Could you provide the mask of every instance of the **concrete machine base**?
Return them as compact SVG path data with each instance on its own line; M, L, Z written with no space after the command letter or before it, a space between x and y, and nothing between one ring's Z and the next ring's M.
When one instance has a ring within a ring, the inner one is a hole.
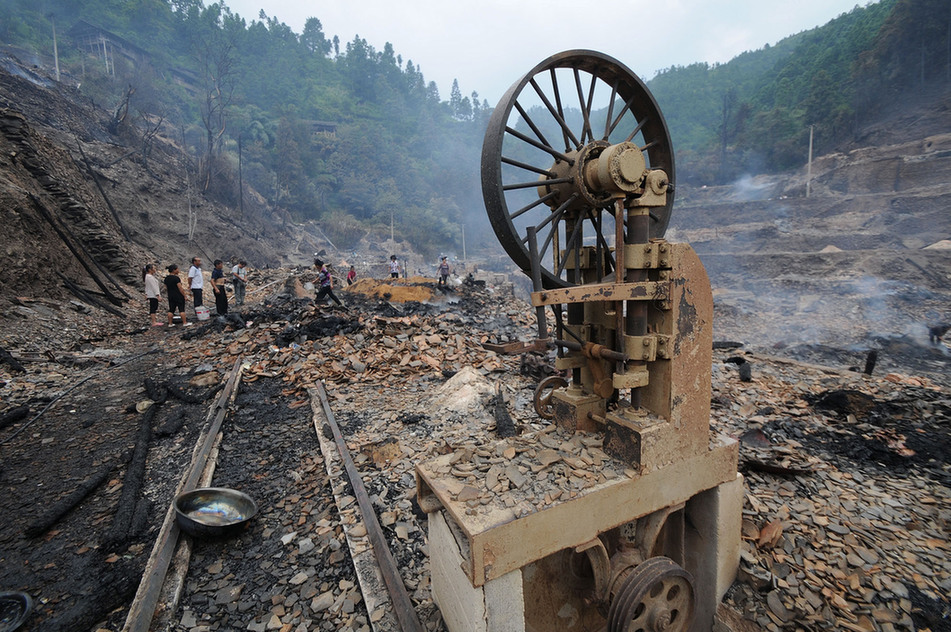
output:
M690 574L694 583L704 589L696 591L692 631L711 630L715 609L735 577L739 553L741 509L743 500L742 477L736 473L736 442L719 439L706 456L642 476L611 480L575 498L516 519L506 507L483 506L485 513L466 514L467 503L451 499L458 494L458 482L437 474L440 458L418 468L421 506L442 508L429 514L429 542L433 594L450 632L599 631L606 625L605 592L612 579L609 560L623 554L625 538L637 544L636 530L657 533L647 553L633 548L627 553L632 562L654 553L667 555Z

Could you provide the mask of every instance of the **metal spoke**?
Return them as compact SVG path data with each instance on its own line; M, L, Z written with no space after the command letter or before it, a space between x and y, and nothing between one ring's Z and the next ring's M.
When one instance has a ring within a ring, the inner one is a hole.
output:
M550 178L554 178L557 175L547 169L545 169L502 156L500 159L501 163L507 164L543 175Z
M612 272L615 268L614 261L616 260L612 257L609 244L607 243L602 230L603 222L602 220L603 214L600 209L596 209L598 212L598 221L596 227L599 247L602 247L607 255L606 260L610 265ZM598 263L599 267L601 264L601 257L599 253ZM604 276L606 271L601 271L600 278ZM595 210L589 210L589 213L593 213ZM592 223L595 223L592 218Z
M628 136L625 140L625 142L631 142L634 137L638 134L647 121L646 117L645 119L641 120L634 129Z
M575 162L565 154L556 150L549 146L544 145L510 127L506 127L505 131L515 137L549 154L558 159L566 161L572 166Z
M502 188L503 191L507 191L530 188L554 184L564 184L573 182L573 178L559 178L555 179L551 179L543 181L522 182L520 183L504 185Z
M545 219L535 226L536 233L548 224L554 221L557 226L557 221L560 221L561 217L572 202L578 197L576 193L572 195L556 209L551 212ZM528 240L527 235L521 239L522 244L527 244Z
M547 252L548 247L550 246L557 234L560 220L564 213L564 208L560 208L559 210L552 214L551 218L554 219L551 230L549 231L547 236L540 251L542 253ZM544 226L545 221L538 226ZM556 214L558 218L555 218Z
M557 196L558 192L552 191L530 204L523 207L510 215L510 219L515 219L532 209L540 205Z
M615 102L617 95L617 84L612 84L612 90L609 102L608 111L605 120L605 132L602 140L607 141L610 134L609 126L611 121Z
M564 113L561 99L560 90L558 86L558 81L555 68L549 70L552 87L552 91L554 96L559 120L564 120ZM569 135L570 131L565 125L562 129L564 143L567 151L571 146L569 143Z
M632 96L625 104L621 111L611 125L609 129L608 136L612 133L627 112L637 96Z
M528 114L516 100L514 105L525 123L531 128L540 142L547 147L551 147L551 143L549 143L545 137Z
M566 140L569 139L571 143L575 143L571 146L577 147L581 145L580 144L560 114L555 109L546 95L541 90L534 78L530 80L530 82L539 97L548 109L551 114L561 127L566 136ZM567 141L565 145L569 145Z
M593 139L593 135L590 124L590 96L593 96L593 90L594 86L592 77L592 84L589 99L589 103L586 105L581 82L580 71L575 67L573 71L579 103L583 118L583 125L581 135L582 144L589 138Z
M581 228L583 224L583 219L579 219L575 224L573 231L568 241L565 245L565 254L563 259L559 260L557 267L554 274L559 277L564 270L564 265L567 261L568 257L579 238L581 232Z

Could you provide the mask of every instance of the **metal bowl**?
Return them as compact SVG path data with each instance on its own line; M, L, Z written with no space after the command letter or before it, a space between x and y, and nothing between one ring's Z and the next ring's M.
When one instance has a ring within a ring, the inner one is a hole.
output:
M249 496L236 490L225 488L200 488L179 494L175 499L176 521L181 529L194 537L209 538L232 535L245 527L247 523L257 512L257 505Z
M32 599L27 593L21 592L0 592L0 632L12 632L17 629L24 623L31 613L33 605Z

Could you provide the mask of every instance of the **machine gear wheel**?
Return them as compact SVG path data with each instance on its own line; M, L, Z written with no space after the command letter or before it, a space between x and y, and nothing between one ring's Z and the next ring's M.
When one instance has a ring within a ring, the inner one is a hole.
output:
M695 612L695 594L692 575L667 557L652 557L637 566L624 580L612 601L608 615L608 632L684 632L689 628Z

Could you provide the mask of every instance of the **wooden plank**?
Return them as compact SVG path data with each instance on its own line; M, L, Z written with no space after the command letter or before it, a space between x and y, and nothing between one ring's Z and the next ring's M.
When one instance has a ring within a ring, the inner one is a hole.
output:
M364 485L330 409L325 390L321 382L316 382L316 391L320 399L326 420L332 431L339 453L364 520L371 545L392 602L394 611L402 632L423 632L424 628L418 618L415 606L406 591L398 567L386 541L374 510L365 489Z
M361 525L366 529L358 511L354 513L358 519L354 524L341 520L367 611L371 618L370 623L374 632L399 632L400 628L379 567L375 562L373 552L366 545L366 537L356 538L352 533L354 527ZM343 478L341 474L345 471L340 454L335 448L333 440L326 437L323 432L324 415L319 395L315 388L309 388L315 433L323 455L325 468L331 483L331 489L340 514L344 515L342 498L347 487L341 484ZM373 614L383 608L382 614L377 620L373 620Z

